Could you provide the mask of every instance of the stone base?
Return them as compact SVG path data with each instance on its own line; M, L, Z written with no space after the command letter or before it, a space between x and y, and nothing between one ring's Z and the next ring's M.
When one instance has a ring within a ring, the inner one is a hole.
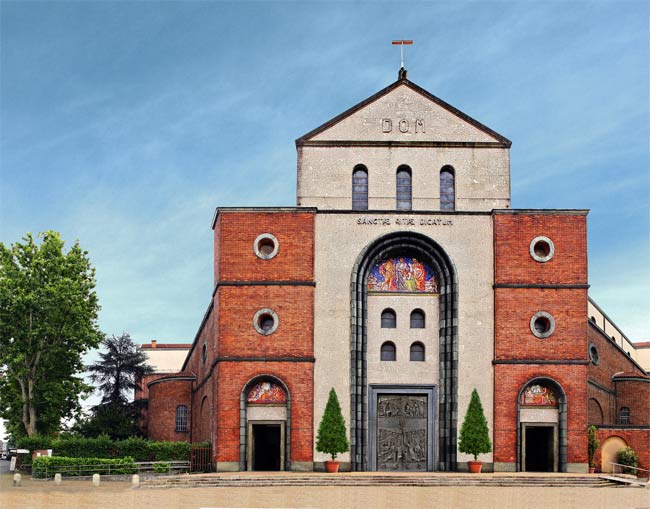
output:
M240 471L240 466L239 462L217 462L216 465L216 471L219 472L236 472Z
M309 461L305 462L293 461L291 463L291 471L304 472L310 472L314 471L314 463Z
M568 463L567 466L567 473L588 473L589 469L589 464L587 463Z
M313 465L313 471L318 472L325 472L325 463L323 462L314 462ZM339 472L350 472L351 470L351 463L349 462L340 462L339 468Z
M496 472L515 472L517 471L517 467L516 463L512 462L494 462L493 465L493 471Z

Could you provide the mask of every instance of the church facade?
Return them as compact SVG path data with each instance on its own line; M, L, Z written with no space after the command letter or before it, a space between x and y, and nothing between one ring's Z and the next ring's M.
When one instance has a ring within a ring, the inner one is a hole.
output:
M526 210L510 208L509 140L411 82L402 68L396 82L297 140L297 207L218 208L214 217L214 293L181 370L148 381L148 432L151 439L211 441L215 470L319 470L328 457L315 451L315 436L332 386L338 395L349 432L350 452L339 456L345 468L357 471L452 471L465 469L468 456L458 452L458 434L473 390L479 392L491 434L493 452L480 457L494 471L587 471L587 425L596 424L604 441L617 437L640 452L647 468L650 458L650 378L641 363L611 336L616 325L588 298L586 210Z

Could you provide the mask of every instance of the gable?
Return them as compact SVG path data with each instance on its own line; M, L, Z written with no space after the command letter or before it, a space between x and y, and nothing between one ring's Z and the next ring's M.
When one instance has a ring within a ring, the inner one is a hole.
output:
M401 143L437 142L446 143L486 143L509 147L511 142L497 133L405 79L401 79L390 86L331 120L297 140L297 144L337 141L342 142Z

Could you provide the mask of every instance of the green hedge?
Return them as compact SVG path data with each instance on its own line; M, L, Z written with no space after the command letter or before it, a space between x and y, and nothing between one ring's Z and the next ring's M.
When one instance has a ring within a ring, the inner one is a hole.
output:
M89 476L96 473L107 475L128 474L135 474L138 470L133 458L129 457L113 459L99 458L76 458L52 456L53 457L39 457L34 459L32 465L32 478L46 478L53 477L54 474L59 473L65 476Z
M96 438L76 438L72 437L54 440L44 437L33 437L22 439L19 443L19 447L31 450L42 449L53 449L53 456L73 458L108 458L131 457L138 461L189 461L191 445L187 442L159 442L149 441L142 438L131 438L123 440L115 441L104 435ZM193 445L206 447L211 445L207 442Z

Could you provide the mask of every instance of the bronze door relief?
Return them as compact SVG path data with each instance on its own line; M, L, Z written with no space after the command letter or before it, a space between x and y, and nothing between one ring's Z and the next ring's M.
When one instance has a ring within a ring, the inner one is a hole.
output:
M390 471L427 471L428 441L428 400L427 395L413 394L377 394L377 401L376 425L377 433L376 460L377 470Z

